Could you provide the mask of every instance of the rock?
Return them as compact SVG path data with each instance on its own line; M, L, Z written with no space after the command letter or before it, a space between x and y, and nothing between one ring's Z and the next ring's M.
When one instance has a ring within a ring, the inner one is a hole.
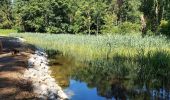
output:
M48 62L47 58L47 54L42 51L37 51L39 50L35 51L35 54L31 55L28 61L28 67L29 69L25 71L24 76L23 74L24 78L24 79L31 80L34 88L33 89L34 92L40 96L38 97L42 100L48 100L46 99L53 100L59 100L68 99L67 95L62 91L61 87L57 85L55 79L50 76L51 70L50 72L48 65L47 67Z
M35 59L34 58L30 58L29 60L28 58L28 67L31 68L33 67Z
M47 57L47 54L41 51L35 51L35 52L37 55Z
M26 42L26 40L25 39L20 37L16 37L18 40L18 42Z
M60 98L66 100L64 99L68 99L68 98L65 93L61 90L57 92L59 93L58 94Z
M57 100L53 93L52 93L48 95L48 99L51 100Z

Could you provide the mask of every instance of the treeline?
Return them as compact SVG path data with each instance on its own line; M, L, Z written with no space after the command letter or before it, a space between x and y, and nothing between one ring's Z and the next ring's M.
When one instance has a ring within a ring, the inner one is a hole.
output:
M125 34L130 33L130 34L142 32L144 36L151 33L155 35L162 34L170 35L170 0L15 0L12 4L11 0L0 0L0 28L15 28L21 32L31 32L54 33L60 33L83 34Z

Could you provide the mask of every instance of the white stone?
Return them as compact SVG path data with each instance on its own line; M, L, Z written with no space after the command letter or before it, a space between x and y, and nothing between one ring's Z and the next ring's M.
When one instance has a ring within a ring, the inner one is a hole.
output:
M59 93L58 94L61 99L65 99L68 98L65 93L61 90L57 92Z
M28 61L28 67L29 69L25 71L24 76L23 74L24 79L28 79L32 81L33 82L34 92L37 93L42 100L46 100L48 96L48 99L51 100L58 100L60 98L61 100L63 99L67 99L68 98L66 94L62 91L61 87L57 85L55 79L50 76L51 70L50 72L48 65L47 67L48 62L47 58L47 54L41 51L36 51L35 54L31 55ZM57 97L56 99L56 94L59 97L58 99Z
M19 41L20 42L25 42L26 40L20 37L16 37Z

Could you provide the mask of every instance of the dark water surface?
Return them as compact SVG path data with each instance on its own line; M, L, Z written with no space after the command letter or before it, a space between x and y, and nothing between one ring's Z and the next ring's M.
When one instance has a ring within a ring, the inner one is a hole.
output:
M170 86L165 83L169 80L167 80L159 81L158 78L149 79L149 81L145 81L137 80L134 79L133 76L126 78L121 79L111 78L109 77L115 75L114 73L106 73L109 72L108 70L104 71L102 71L106 69L98 70L99 68L94 67L85 65L87 64L78 63L73 60L67 59L67 57L60 57L62 58L58 58L53 61L51 66L52 74L57 81L59 85L63 87L64 91L68 94L71 100L170 100L170 93L169 88Z

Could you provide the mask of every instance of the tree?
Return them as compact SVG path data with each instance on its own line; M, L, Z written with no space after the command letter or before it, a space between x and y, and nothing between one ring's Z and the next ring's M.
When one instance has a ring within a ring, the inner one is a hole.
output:
M141 3L141 8L140 8L144 15L145 21L146 19L147 27L148 29L158 34L159 25L160 25L162 19L165 19L163 18L167 19L169 13L168 10L170 3L169 5L170 1L168 0L141 0L142 4Z
M17 23L20 28L21 31L36 32L41 32L58 33L63 33L67 31L68 24L69 22L68 18L67 11L68 10L66 5L60 0L18 0L16 3L16 11L17 15L16 19L18 20Z
M16 26L18 26L21 31L40 32L58 33L87 34L94 34L99 35L97 34L114 33L120 33L122 34L134 32L138 32L140 25L144 36L147 32L147 30L151 30L153 32L158 34L160 29L161 21L163 20L168 21L170 18L170 0L15 0L15 22ZM8 16L3 18L9 18Z
M11 0L0 0L0 28L7 28L8 29L12 28L13 24L13 17Z
M107 11L103 17L104 21L104 24L102 29L103 31L103 33L112 33L112 34L116 33L125 34L125 32L130 33L135 31L135 32L139 31L139 27L138 27L140 23L140 14L141 12L139 11L140 3L141 5L140 1L134 0L107 0L106 2L107 6L107 10L105 11ZM123 31L124 29L124 33Z

